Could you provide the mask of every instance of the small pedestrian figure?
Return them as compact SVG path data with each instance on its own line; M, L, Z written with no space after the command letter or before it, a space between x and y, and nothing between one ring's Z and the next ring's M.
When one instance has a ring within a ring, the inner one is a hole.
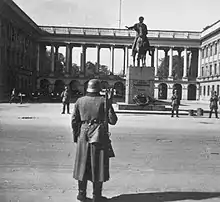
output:
M65 90L61 93L61 95L63 106L63 110L61 114L65 114L65 110L67 106L67 113L70 114L69 105L70 107L70 94L67 86L65 86Z
M11 96L9 101L10 105L15 99L15 95L16 91L15 88L13 88L11 94Z
M218 120L218 110L217 112L218 108L218 103L219 99L217 95L217 93L215 90L213 94L212 92L212 95L210 99L210 109L209 118L211 118L213 110L215 111L215 115Z
M171 101L172 113L171 117L175 116L174 115L174 111L176 111L176 117L179 117L178 112L180 103L180 99L178 95L177 90L175 90L174 89L173 94L171 98L172 102Z
M23 96L25 96L25 93L24 95L21 91L20 93L18 93L19 98L20 96L20 104L24 103L23 102Z

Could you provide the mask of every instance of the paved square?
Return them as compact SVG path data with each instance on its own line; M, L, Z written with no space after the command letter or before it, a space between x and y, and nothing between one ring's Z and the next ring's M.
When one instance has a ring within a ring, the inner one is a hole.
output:
M114 202L136 202L202 201L209 202L220 201L220 120L213 118L208 120L207 116L199 118L186 116L182 116L178 119L165 115L148 115L118 114L119 120L117 125L111 127L113 145L117 157L111 160L111 180L104 184L103 194L110 198ZM43 202L47 201L62 202L76 202L77 186L76 182L72 177L72 171L75 154L75 145L72 141L72 137L70 125L70 115L61 115L61 104L0 104L0 202ZM91 183L88 183L88 195L91 199Z

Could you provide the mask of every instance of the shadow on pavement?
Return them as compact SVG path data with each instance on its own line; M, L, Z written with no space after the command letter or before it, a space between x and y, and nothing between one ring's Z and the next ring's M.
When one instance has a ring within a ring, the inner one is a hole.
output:
M133 201L141 202L145 202L149 201L150 202L166 202L186 200L203 200L213 198L219 198L220 196L220 192L157 192L155 193L147 193L129 194L125 194L108 199L109 202L135 202Z

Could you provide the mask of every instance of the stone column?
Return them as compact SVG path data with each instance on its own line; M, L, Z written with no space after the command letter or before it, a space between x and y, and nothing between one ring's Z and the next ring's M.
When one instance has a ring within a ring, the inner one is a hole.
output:
M188 84L182 84L182 100L187 100L188 98Z
M110 65L111 71L114 76L114 46L111 46L110 49L110 58L111 56Z
M127 68L128 68L129 62L129 55L128 46L125 46L124 49L124 55L123 70L123 76L125 76Z
M220 75L220 67L219 60L220 46L220 40L218 40L217 43L217 75Z
M185 46L184 51L184 65L183 74L183 78L181 79L185 80L188 80L187 75L187 49Z
M54 45L51 45L51 75L55 74L54 73L55 66L55 62L54 59L55 61L54 49Z
M70 56L69 56L69 73L71 73L72 70L71 69L72 69L72 49L73 49L73 45L71 44L69 45L69 54ZM70 70L71 70L71 71Z
M40 46L38 42L37 47L37 62L36 67L37 75L40 71ZM20 64L20 61L19 62Z
M70 64L70 44L67 44L66 47L66 72L64 73L69 74Z
M97 52L97 60L96 73L97 75L99 73L100 63L100 52L101 48L100 45L98 45L96 46Z
M82 45L81 61L81 71L85 77L86 74L86 46L84 45Z
M154 67L154 60L155 62L154 57L155 50L153 48L152 52L151 61L151 67Z
M155 79L158 79L158 47L155 47L155 66L154 64L155 68Z
M180 49L178 49L178 59L179 61L178 63L177 76L179 80L182 76L180 71L181 65L181 56L182 50Z
M55 66L54 64L55 68L55 72L57 72L57 65L58 59L59 47L57 44L55 47L55 64L54 62Z
M173 49L174 48L170 47L170 51L169 62L169 71L168 80L173 80L172 72L173 60Z
M174 84L171 83L167 84L167 88L168 86L167 91L167 99L170 100L173 94L173 85Z
M202 57L201 59L202 51L202 50L200 47L199 49L198 52L199 50L198 55L198 71L197 78L200 78L201 76L201 61Z

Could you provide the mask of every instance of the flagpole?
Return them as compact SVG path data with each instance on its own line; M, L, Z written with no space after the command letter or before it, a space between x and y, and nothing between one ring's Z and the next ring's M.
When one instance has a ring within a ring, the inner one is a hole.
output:
M120 1L119 10L119 30L121 27L121 15L122 11L121 13L122 7L122 0L118 0Z

